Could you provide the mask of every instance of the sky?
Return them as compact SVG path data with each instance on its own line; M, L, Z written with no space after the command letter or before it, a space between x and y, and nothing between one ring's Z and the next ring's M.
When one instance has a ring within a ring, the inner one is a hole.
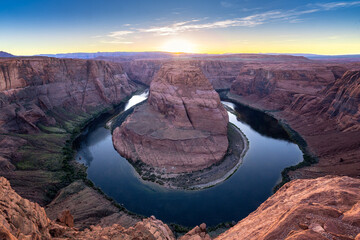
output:
M17 55L28 55L77 52L106 52L125 51L129 52L160 51L210 53L306 53L334 55L339 54L360 54L360 1L294 0L177 0L64 0L0 0L0 50Z

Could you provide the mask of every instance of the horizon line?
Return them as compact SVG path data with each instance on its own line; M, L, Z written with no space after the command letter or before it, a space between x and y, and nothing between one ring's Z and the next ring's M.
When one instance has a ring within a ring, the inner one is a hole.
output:
M85 52L70 52L48 53L43 53L31 55L15 55L3 50L0 51L7 53L8 53L16 57L33 57L38 56L55 55L78 54L87 54L110 53L164 53L176 55L184 54L185 55L190 55L194 54L201 55L226 55L243 54L266 55L304 55L325 56L353 56L360 55L360 53L354 53L332 54L326 54L299 52L300 53L292 52L238 52L179 52L157 51L107 51Z

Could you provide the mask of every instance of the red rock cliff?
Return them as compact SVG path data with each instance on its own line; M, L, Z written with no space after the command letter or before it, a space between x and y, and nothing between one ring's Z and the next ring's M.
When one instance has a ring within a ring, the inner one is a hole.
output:
M136 89L129 81L120 64L112 63L107 63L103 61L66 59L42 58L15 58L13 59L4 59L0 60L0 104L1 111L0 120L0 131L5 132L32 132L37 131L36 122L41 121L51 125L55 125L55 119L47 116L47 112L60 108L66 111L75 112L85 112L93 110L95 107L119 103L125 97Z
M355 239L356 236L360 237L360 180L347 177L325 177L311 180L295 180L285 185L266 201L255 211L229 230L217 237L216 240L255 239L260 240L285 239L289 240L312 239Z

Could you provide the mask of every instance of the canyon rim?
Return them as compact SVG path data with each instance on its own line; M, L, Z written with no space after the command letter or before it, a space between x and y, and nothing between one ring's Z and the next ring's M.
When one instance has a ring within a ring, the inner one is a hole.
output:
M36 0L32 1L0 1L0 239L20 240L41 239L94 239L209 240L299 240L303 239L360 240L360 80L359 1L324 0L320 1L206 0L160 1L84 1L55 1Z

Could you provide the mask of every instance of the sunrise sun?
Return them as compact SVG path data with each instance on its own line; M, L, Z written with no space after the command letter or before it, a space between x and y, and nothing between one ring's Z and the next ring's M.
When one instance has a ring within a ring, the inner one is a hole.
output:
M196 49L194 44L186 40L182 39L172 39L164 43L160 50L163 51L167 52L180 53L192 53L196 52Z

